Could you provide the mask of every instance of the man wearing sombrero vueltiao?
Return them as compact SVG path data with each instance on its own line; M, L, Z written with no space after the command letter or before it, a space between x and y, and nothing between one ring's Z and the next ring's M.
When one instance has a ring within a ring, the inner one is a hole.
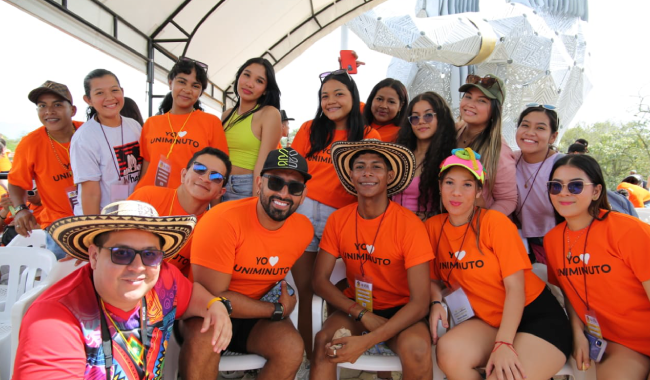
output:
M212 349L219 351L226 349L231 337L230 306L228 300L214 297L202 286L186 279L177 268L162 261L178 253L190 235L196 222L195 216L179 216L159 217L154 208L148 204L135 201L122 201L107 205L100 215L77 216L60 219L49 226L48 231L66 253L89 263L55 284L38 298L27 312L23 320L14 370L14 379L30 379L161 379L163 375L164 356L174 320L197 316L203 317L202 332L211 336ZM214 330L207 334L212 325Z
M336 363L354 362L367 350L384 341L400 358L404 379L431 379L433 374L429 328L424 319L428 312L430 297L429 265L434 256L423 223L413 212L389 200L389 196L405 189L413 179L415 158L410 150L397 144L375 140L363 140L354 142L342 141L333 143L331 153L335 169L345 189L357 197L358 202L344 207L332 213L326 224L315 264L312 283L314 291L337 309L325 322L320 332L316 334L311 370L311 379L336 379ZM347 279L350 287L343 292L330 282L330 277L338 257L346 264ZM352 336L332 340L336 331L342 327L350 329Z

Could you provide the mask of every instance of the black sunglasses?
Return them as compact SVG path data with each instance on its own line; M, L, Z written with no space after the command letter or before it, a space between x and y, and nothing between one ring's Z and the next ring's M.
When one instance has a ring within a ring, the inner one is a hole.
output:
M100 249L104 248L109 250L111 254L111 260L114 264L123 265L129 265L134 261L136 254L139 254L144 265L154 267L158 266L162 261L164 253L162 250L154 249L148 249L138 250L126 247L103 247L99 246Z
M208 65L202 62L186 57L180 57L178 61L179 62L187 62L198 65L199 67L203 68L206 72L207 74L208 69Z
M291 195L296 196L301 196L306 186L304 183L296 181L287 181L280 177L268 174L261 175L268 179L268 188L273 191L280 191L286 186L288 186L288 191Z
M561 193L565 185L570 193L576 195L581 194L584 189L584 186L589 185L595 185L592 183L586 183L581 180L568 181L567 185L557 181L548 181L547 184L548 192L553 195L557 195Z
M209 175L209 179L213 182L218 185L223 183L224 179L224 176L220 173L215 171L211 171ZM206 172L207 174L208 170L206 166L200 163L195 161L193 164L193 171L202 177Z
M421 116L417 115L412 115L407 118L409 121L411 125L415 126L419 124ZM427 113L422 116L423 121L426 123L431 123L433 120L436 113Z
M331 75L339 75L346 74L350 81L353 81L351 77L346 69L339 69L334 71L328 72L324 72L319 75L319 80L320 78L321 83L328 77Z

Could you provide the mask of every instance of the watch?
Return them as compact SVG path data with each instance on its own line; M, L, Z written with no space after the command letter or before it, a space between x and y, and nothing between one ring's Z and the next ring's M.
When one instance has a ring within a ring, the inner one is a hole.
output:
M23 204L20 204L15 210L14 216L18 214L20 211L25 210L29 210L29 207L27 205Z
M279 321L285 318L283 316L284 312L284 308L282 304L278 302L276 302L275 304L274 302L275 309L270 319L273 321Z

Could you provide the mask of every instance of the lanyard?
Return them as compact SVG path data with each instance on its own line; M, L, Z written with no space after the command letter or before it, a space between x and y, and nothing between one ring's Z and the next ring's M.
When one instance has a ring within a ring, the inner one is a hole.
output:
M563 231L563 245L562 256L563 265L565 272L565 276L568 282L571 286L580 300L584 303L588 310L590 310L588 295L587 281L586 272L586 265L583 258L583 277L585 293L585 297L584 301L575 287L570 280L569 276L566 276L566 261L564 257L565 247L565 239L564 239L568 225L567 222ZM592 219L589 225L586 233L584 246L583 249L583 256L587 252L586 248L587 248L588 237L593 223L595 219ZM568 256L566 260L570 259Z
M436 252L440 252L439 246L443 233L449 242L449 246L453 249L451 246L451 242L448 236L444 232L444 227L448 219L448 215L443 222L437 243ZM468 232L470 226L473 220L473 214L471 219L467 222L467 226L464 233L459 250L457 252L461 251ZM451 269L447 276L445 283L446 286L450 288L449 280L452 272L456 265L452 265ZM454 255L456 259L456 263L458 263L458 256Z
M174 136L174 140L171 145L167 155L166 158L168 159L170 156L174 147L178 140L179 135L184 129L187 123L192 115L194 111L193 111L189 113L189 114L178 133L174 132L171 121L170 116L170 112L167 113L170 130L171 130L172 134L176 134Z
M364 255L360 259L360 270L362 277L365 277L365 272L363 267L365 263L368 259L369 254L374 253L375 243L377 238L387 210L390 205L390 200L385 210L382 215L381 219L373 240L372 246L373 248L373 252L368 252L368 254ZM357 251L359 256L361 256L360 249L359 250L360 245L358 235L358 227L359 211L357 207L355 218L355 237L357 245L356 244Z
M547 151L547 153L544 159L541 163L534 175L533 180L525 197L518 212L514 213L517 218L521 213L526 202L533 189L533 186L538 175L545 162L549 156L550 150L550 146ZM516 169L523 156L523 152L516 163ZM525 183L525 187L527 187L528 180L530 180L530 176L526 181ZM523 170L522 173L523 175Z
M115 160L113 160L113 164L118 175L118 179L119 181L122 177L121 173L117 166L116 161L118 161L117 154L118 153L114 151L114 149L109 142L105 133L104 128L99 119L97 116L97 120L100 125L100 129L101 129L104 136L112 158L114 153L115 155ZM121 135L121 144L122 148L124 145L123 132L123 128L122 121L120 125Z

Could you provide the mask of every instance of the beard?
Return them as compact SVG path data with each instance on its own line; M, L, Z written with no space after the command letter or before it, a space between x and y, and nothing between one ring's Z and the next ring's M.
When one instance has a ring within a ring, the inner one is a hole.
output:
M276 222L280 222L285 220L295 212L298 207L291 199L283 199L279 197L273 196L268 197L264 194L263 190L260 195L261 204L263 208L269 217ZM288 209L284 210L280 210L276 208L273 204L274 199L275 200L288 203L289 205Z

